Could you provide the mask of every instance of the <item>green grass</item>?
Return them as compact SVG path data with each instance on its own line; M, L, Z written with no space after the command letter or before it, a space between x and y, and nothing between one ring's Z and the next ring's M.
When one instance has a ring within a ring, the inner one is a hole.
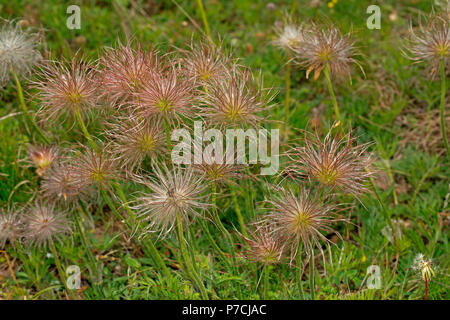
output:
M345 239L325 249L325 261L316 266L316 299L424 299L424 282L411 267L415 254L422 253L433 259L436 273L430 284L429 299L449 299L449 218L450 170L441 139L423 147L427 123L417 115L439 109L439 81L429 81L423 65L413 65L399 51L411 19L416 23L419 11L431 12L431 1L376 1L382 12L381 30L367 30L366 25L366 8L375 1L340 0L331 10L323 0L318 7L309 6L314 1L296 1L296 7L289 1L275 1L275 10L268 10L265 1L241 0L203 0L212 37L216 40L220 36L224 43L242 63L263 74L265 85L277 89L276 106L271 112L272 119L281 121L284 117L284 66L287 56L270 42L275 38L273 27L290 10L297 21L324 18L331 20L345 32L352 29L362 55L359 59L366 73L365 77L355 67L351 83L344 81L334 84L341 115L355 130L360 137L359 142L375 141L371 148L381 172L375 183L382 203L372 193L355 202L350 226L338 226ZM147 46L155 46L163 52L174 46L185 46L190 40L202 36L202 18L195 1L147 1L97 1L91 0L70 2L81 6L81 30L66 29L67 5L60 1L17 0L0 2L0 17L8 19L25 19L45 31L45 50L53 59L69 58L79 51L89 58L97 58L105 46L113 46L119 37L122 41L134 36ZM78 294L81 299L199 299L200 295L179 265L178 258L179 250L175 236L157 242L157 247L173 274L173 279L166 279L154 266L149 254L129 238L120 222L112 214L102 198L89 206L89 216L82 217L88 240L95 256L102 263L101 284L93 286L88 267L90 263L77 232L57 246L64 265L77 265L81 268L83 288ZM0 206L5 207L11 203L24 204L31 201L40 182L34 170L25 163L28 139L20 115L2 118L21 110L13 83L0 91ZM229 272L209 245L207 238L196 223L194 227L197 247L191 247L210 296L217 299L261 299L261 287L256 288L262 271L242 258L242 246L236 246L239 272ZM7 246L7 254L12 263L17 282L11 277L4 255L0 254L0 298L62 298L66 296L57 274L54 259L42 250L29 250L31 275L26 270L15 248ZM305 71L293 66L289 123L292 138L296 137L296 129L306 128L314 120L325 130L334 120L334 112L323 75L316 81L305 79ZM285 265L270 267L268 299L299 299L295 281L295 269ZM262 185L250 187L244 183L237 186L238 200L246 222L260 212L265 190ZM228 230L239 225L230 195L218 199L219 214ZM396 220L404 221L401 237L396 245L383 236L382 230L387 226L385 214ZM363 282L370 264L381 267L382 289L370 291ZM83 138L76 125L63 140L78 141ZM209 228L222 248L227 246L219 230ZM309 273L306 269L303 279L306 297L309 298ZM60 137L71 126L51 128ZM28 93L27 100L31 109L37 110L37 106ZM131 183L123 186L127 195L135 191ZM38 290L32 281L38 278L43 290ZM394 22L389 16L394 12L398 15ZM92 122L89 129L96 130L97 124ZM250 189L253 201L247 201ZM225 186L222 194L230 194Z

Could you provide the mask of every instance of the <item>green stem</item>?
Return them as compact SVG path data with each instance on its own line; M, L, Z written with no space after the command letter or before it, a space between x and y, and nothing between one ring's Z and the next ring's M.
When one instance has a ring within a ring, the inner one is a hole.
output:
M186 247L183 231L182 223L180 214L177 214L177 227L178 239L181 249L184 260L186 264L187 270L188 275L190 275L192 279L196 284L201 293L203 299L208 299L208 296L206 290L203 283L195 270Z
M93 149L97 152L99 152L99 149L97 145L94 141L92 137L88 131L84 122L81 114L79 108L75 105L74 110L75 108L75 116L78 123L85 137L88 141Z
M202 0L197 0L197 4L200 11L203 22L207 36L211 42L211 38L209 26L207 19L206 13L203 5Z
M225 256L223 252L217 244L213 238L209 230L207 225L205 224L203 220L199 219L200 226L207 236L208 239L211 245L217 253L218 253L222 260L226 265L229 270L231 267L231 266L228 260Z
M341 118L340 117L339 109L334 91L331 80L330 75L328 64L326 64L324 70L324 74L325 72L328 87L332 100L333 105L336 116L336 120L339 122Z
M442 58L440 63L441 79L441 95L440 108L441 124L441 128L445 149L446 147L447 157L450 157L450 153L446 134L445 121L445 105L446 85L445 64L444 58L443 60Z
M246 231L244 220L241 212L236 194L234 186L231 184L230 183L230 188L233 202L235 207L236 214L238 218L238 219L241 229L242 232L245 237L248 237L248 235Z
M171 274L154 244L150 239L145 239L142 244L150 253L155 263L159 265L167 278L171 278ZM111 199L103 187L100 190L103 197L112 211L120 221L124 221L128 228L132 230L133 228L133 223L128 220L130 219L125 219L117 210ZM134 214L125 202L125 207L128 212L134 218ZM120 189L119 184L115 187Z
M285 85L286 89L285 102L284 123L284 129L283 131L287 141L288 133L288 120L290 101L290 96L291 76L291 64L289 60L286 65L285 78Z
M64 269L63 269L60 261L58 255L56 248L54 244L53 240L50 241L50 246L58 272L60 279L63 283L64 286L71 297L71 298L76 300L77 299L72 290L68 288L67 281Z
M27 107L25 102L22 88L19 80L17 76L12 67L11 66L10 71L15 81L15 82L17 89L19 100L26 119L28 123L32 125L32 126L38 134L43 140L46 144L50 144L50 142L46 136L43 133L32 118Z
M171 136L170 131L170 127L168 122L167 119L164 119L165 130L166 136L166 140L169 156L171 156L172 149Z
M268 298L269 280L269 266L267 265L265 265L263 269L264 277L264 285L263 293L264 291L263 297L266 301Z
M94 286L95 291L98 293L101 291L97 287L101 280L99 280L101 274L100 263L94 256L87 242L87 238L82 225L80 219L77 214L74 214L74 218L76 225L78 233L79 231L81 241L84 248L87 253L91 266L91 273L92 279ZM82 215L85 213L80 204L78 207L79 214Z
M313 250L310 254L310 288L311 300L315 300L315 271L314 258L314 254Z
M298 248L297 255L296 273L297 287L299 295L304 301L305 299L303 285L301 280L302 274L302 261L301 257L302 249L302 244L300 243Z
M23 253L22 248L20 243L16 240L15 245L16 251L18 254L19 258L22 262L28 275L29 275L39 292L43 289L41 285L40 284L38 276L33 276L33 273L28 262L28 257Z

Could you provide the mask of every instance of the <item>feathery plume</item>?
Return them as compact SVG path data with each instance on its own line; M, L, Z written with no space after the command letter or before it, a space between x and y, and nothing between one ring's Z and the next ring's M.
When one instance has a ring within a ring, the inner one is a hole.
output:
M30 208L24 217L25 227L25 233L24 233L26 240L38 247L45 247L55 240L60 240L63 236L71 233L71 228L65 212L57 211L54 204L36 202L36 204Z
M99 76L103 91L101 96L106 98L109 103L118 107L133 97L133 95L140 91L144 83L148 82L153 72L161 72L161 67L157 52L151 48L147 51L143 50L141 43L137 42L137 48L133 49L130 43L123 45L120 41L116 48L109 48L105 50L105 54L100 59L100 67Z
M283 49L291 51L300 46L304 42L303 37L302 26L299 26L289 21L280 26L280 25L275 26L275 32L277 37L274 41L274 44Z
M141 177L137 178L139 183L151 190L151 193L141 192L136 200L137 204L132 208L136 209L140 218L145 221L149 221L149 225L146 228L147 231L157 231L162 238L168 234L173 228L177 220L177 215L180 215L183 224L189 224L190 218L197 217L201 217L201 213L209 206L205 192L207 187L203 180L194 174L192 168L184 169L177 167L171 170L164 166L164 172L158 167L154 167L155 177L148 180Z
M213 157L211 153L206 152L202 154L202 163L198 164L194 162L193 167L194 171L202 176L203 178L211 183L219 184L234 183L239 180L245 177L244 169L244 165L236 164L228 164L225 159L225 156L221 159L216 159L216 156Z
M211 43L211 41L206 39L200 42L191 42L189 50L180 50L183 55L181 62L183 68L187 70L187 73L190 78L194 78L200 84L205 85L209 83L210 81L219 79L227 74L226 67L231 60L231 56L223 54L221 45L217 46Z
M38 35L30 32L21 30L19 25L7 21L2 23L0 31L0 87L4 86L10 81L11 68L19 78L21 77L28 76L33 68L42 58L40 53L37 48L38 44Z
M95 76L94 64L83 62L75 58L68 63L52 62L42 67L39 76L39 80L34 82L34 87L39 90L38 98L40 99L41 105L39 112L42 118L47 119L57 120L61 118L64 120L69 116L75 117L88 117L97 106L98 94L98 85Z
M155 160L165 152L165 138L164 130L158 121L146 120L141 120L135 116L130 116L124 121L116 122L108 124L110 129L107 133L107 137L111 141L110 145L106 150L113 158L123 164L128 169L132 171L142 163L147 156L150 159Z
M138 116L147 119L152 119L160 121L164 120L171 124L182 122L183 118L191 118L196 115L196 111L195 102L196 98L194 93L195 83L183 77L179 70L175 66L171 66L163 73L152 73L147 82L144 83L141 91L136 94L135 98L135 102L132 107Z
M330 242L321 232L332 232L340 237L339 233L331 228L334 223L343 219L334 217L339 210L337 205L326 203L322 201L318 198L317 194L313 195L311 191L300 185L300 189L297 195L291 189L287 190L280 188L272 199L266 201L273 206L270 212L264 221L271 227L272 233L276 241L283 244L289 249L291 256L291 264L297 254L300 242L309 256L311 254L315 246L321 250L319 239Z
M245 237L244 235L240 234L240 235L248 245L248 249L246 251L246 256L250 261L263 263L261 264L268 265L280 263L282 258L283 250L283 244L276 240L270 227L265 223L258 225L256 222L254 231L250 233L249 237Z
M99 190L104 189L108 191L111 187L110 183L120 176L118 162L111 158L106 150L108 145L98 152L98 153L87 147L83 147L83 152L79 153L77 157L73 161L72 171L74 171L73 184L77 189L83 190L83 191L95 189Z
M416 62L428 61L431 62L431 72L433 76L439 69L439 65L442 59L447 63L448 63L450 56L450 23L448 17L443 14L431 14L428 18L425 26L420 24L419 29L416 33L413 29L411 25L410 30L410 36L405 49L411 54L406 56Z
M202 109L202 114L211 125L222 127L235 127L248 125L256 127L264 118L258 114L263 111L267 110L271 107L270 103L274 97L270 90L263 90L262 77L257 84L251 71L246 68L241 71L239 67L235 66L230 70L228 70L226 76L212 82L207 88L207 92L204 92L202 96L202 102L206 107Z
M311 71L315 70L314 79L318 79L322 70L327 66L332 76L337 76L346 75L350 76L350 65L354 63L358 65L362 69L358 62L354 59L355 51L354 41L351 39L349 34L343 35L337 27L330 25L322 28L314 24L313 25L302 29L302 45L293 48L295 54L294 61L307 70L306 77L308 78Z
M6 209L0 208L0 248L3 248L7 242L13 243L22 236L23 226L22 221L20 220L18 212L14 208L10 209Z
M433 269L431 260L426 258L422 253L418 253L420 254L417 254L413 262L412 266L415 271L420 272L421 275L423 280L428 280L428 282L431 278L431 277L435 275L435 273Z
M82 194L80 187L76 182L75 177L75 170L71 164L66 161L62 161L53 164L48 171L44 174L42 183L41 184L41 190L45 199L54 201L57 200L62 200L66 203L70 203L79 198Z
M373 160L366 152L370 144L356 144L356 138L350 133L341 138L336 135L332 136L331 130L323 140L316 134L305 132L304 146L298 147L293 147L287 154L291 160L286 170L287 174L296 177L307 178L317 182L326 187L335 188L358 197L368 190L364 183L375 173L370 169Z

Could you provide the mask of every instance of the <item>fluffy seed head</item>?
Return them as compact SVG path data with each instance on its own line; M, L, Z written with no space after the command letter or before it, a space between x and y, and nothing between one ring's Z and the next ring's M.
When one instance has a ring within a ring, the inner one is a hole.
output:
M441 59L445 63L449 61L450 55L450 23L448 18L444 15L433 14L429 17L426 26L420 25L419 29L416 33L411 26L409 40L406 47L410 54L409 58L416 62L429 61L431 65L432 74L434 75L439 66Z
M9 209L7 210L2 208L0 211L0 248L3 248L7 242L12 243L17 239L21 237L23 229L22 221L19 219L19 215L17 211L13 209Z
M41 146L30 146L28 150L28 156L33 164L37 168L36 172L38 176L42 177L49 167L50 167L57 156L57 152L55 148L51 147Z
M160 122L148 120L139 120L138 117L131 116L124 121L117 122L109 124L110 129L107 133L108 138L111 142L109 148L106 149L112 156L116 160L123 164L128 169L132 171L142 163L147 156L150 159L155 160L165 152L165 135Z
M244 166L237 164L228 164L225 158L222 159L222 161L216 161L215 157L212 156L211 153L205 152L202 157L202 164L196 164L194 163L193 168L195 172L203 176L206 181L212 182L216 184L233 183L245 177L244 170Z
M74 169L71 164L64 162L60 162L52 165L48 171L44 174L43 179L41 186L41 190L43 194L44 198L54 201L57 200L62 200L66 203L70 203L77 199L81 194L80 186L76 182L76 177Z
M110 183L120 175L117 161L111 158L106 151L107 146L98 152L97 152L85 146L83 152L79 154L74 160L72 168L74 171L74 185L78 189L86 191L86 189L102 189L100 188L109 189L110 187Z
M135 105L131 107L136 111L137 115L145 119L164 120L172 124L182 122L183 118L191 118L196 115L194 90L195 86L194 82L184 78L179 70L174 65L161 73L152 73L148 81L143 86L141 91L136 94L135 101Z
M103 93L101 96L106 98L108 102L119 107L136 93L140 91L144 83L148 82L151 73L161 71L157 52L152 49L144 51L141 44L137 42L137 48L133 49L130 42L125 45L119 42L117 47L106 49L105 53L100 59L100 66L99 77L102 85Z
M277 39L274 42L274 44L286 50L292 50L300 46L303 42L303 38L302 27L292 23L287 23L279 27L275 27L275 31L277 35Z
M11 68L18 77L28 76L31 72L32 68L40 61L42 57L40 53L37 49L38 42L38 38L37 34L33 34L26 31L22 31L18 25L15 25L11 22L3 22L0 31L0 87L3 87L10 80Z
M218 47L213 44L208 40L204 40L203 42L191 43L189 50L181 50L184 56L181 61L182 65L187 71L190 78L194 78L199 83L204 85L213 80L221 79L226 73L226 67L232 57L224 55L220 46Z
M268 225L263 223L264 224L255 224L255 230L251 233L249 237L241 236L248 245L249 247L246 252L246 256L250 261L259 262L266 265L276 264L280 262L282 257L283 251L283 247L281 243L274 238L272 231Z
M202 113L211 126L228 127L236 127L249 125L257 128L259 122L264 119L258 114L263 111L267 110L271 107L270 103L275 96L268 90L262 89L262 78L257 84L250 70L247 69L241 70L236 66L227 72L227 76L212 82L207 88L208 90L202 96L202 103L206 106L202 109Z
M36 204L29 209L24 218L25 226L25 238L31 243L38 247L46 246L55 240L59 240L63 236L71 233L71 228L68 220L64 212L57 211L54 204L47 203L47 204L37 202Z
M83 62L77 59L74 59L68 63L52 62L42 67L40 74L40 79L34 82L34 86L39 90L38 96L41 102L41 108L39 112L42 118L47 120L50 119L56 120L61 118L65 119L69 116L75 117L78 111L83 117L87 117L97 107L98 93L97 82L95 78L95 70L92 64Z
M367 191L365 183L374 173L370 168L373 161L371 157L366 152L370 144L356 144L356 138L350 133L340 139L337 135L332 136L331 130L323 141L317 134L305 133L304 146L292 148L287 154L290 158L290 163L286 171L290 175L297 177L310 179L332 189L336 188L346 193L358 196Z
M269 225L276 240L277 241L284 244L289 250L291 254L291 263L297 254L299 243L301 242L304 249L309 255L316 245L321 251L319 240L329 241L321 232L332 232L340 236L336 231L331 228L334 223L342 220L335 217L337 206L323 202L309 190L301 186L297 196L294 191L281 188L273 198L266 201L273 206L270 212L264 221Z
M179 215L182 221L183 225L188 224L191 218L196 217L201 217L201 212L208 207L207 196L205 194L206 186L202 179L194 175L192 168L184 169L177 167L171 170L164 166L164 173L159 167L154 167L155 178L148 180L141 177L137 180L149 189L150 193L141 192L136 201L137 205L133 207L138 211L141 220L149 221L146 231L158 231L160 236L165 236L171 231L175 224Z
M320 76L320 73L327 65L331 74L335 76L347 75L350 76L350 66L353 62L359 66L358 62L353 57L355 54L355 48L354 43L351 39L349 34L343 36L338 28L331 25L322 28L316 25L301 29L303 41L301 46L294 47L295 56L295 60L299 65L307 70L306 75L308 78L311 71L315 71L314 80Z
M430 281L431 277L435 275L435 273L432 267L432 263L430 259L427 259L424 255L420 253L415 258L413 264L413 269L421 273L422 278L424 281L426 280Z

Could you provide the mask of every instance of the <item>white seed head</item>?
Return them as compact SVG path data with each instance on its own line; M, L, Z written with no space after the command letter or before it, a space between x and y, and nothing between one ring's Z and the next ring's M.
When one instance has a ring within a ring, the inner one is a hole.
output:
M39 51L37 50L38 40L37 34L33 34L22 30L17 24L15 25L11 22L5 22L0 30L0 86L4 86L10 80L11 68L15 72L18 77L26 76L30 74L32 68L40 61L42 57Z

